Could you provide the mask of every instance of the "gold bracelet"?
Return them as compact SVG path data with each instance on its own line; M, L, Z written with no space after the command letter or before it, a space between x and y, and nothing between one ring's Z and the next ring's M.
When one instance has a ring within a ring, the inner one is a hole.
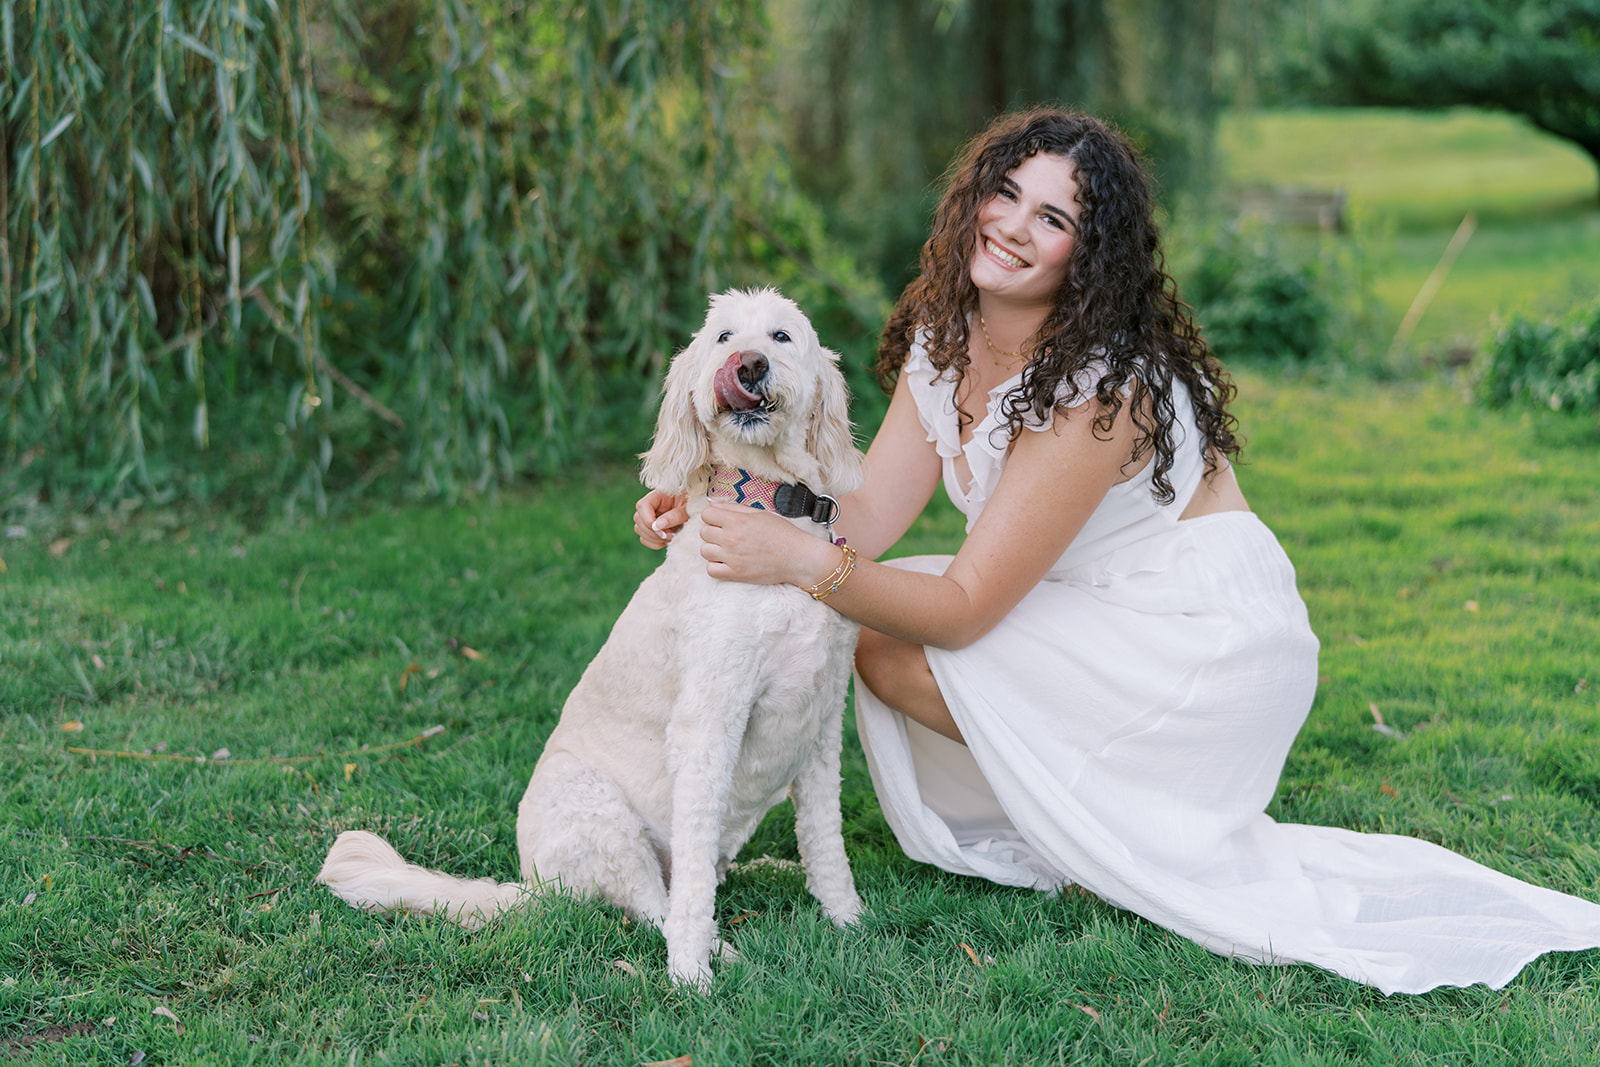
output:
M820 601L838 590L849 576L855 572L857 552L854 548L847 545L842 547L841 561L831 574L806 590L814 600Z

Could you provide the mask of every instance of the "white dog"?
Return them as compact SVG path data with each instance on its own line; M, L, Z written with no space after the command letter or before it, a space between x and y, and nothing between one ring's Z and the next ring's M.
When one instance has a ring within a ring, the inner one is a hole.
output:
M317 878L354 907L443 915L474 928L542 886L601 896L664 931L671 979L707 985L711 953L730 954L715 935L714 896L723 873L768 810L789 795L809 889L835 924L851 923L861 910L842 841L839 800L841 720L857 627L798 588L720 582L707 576L697 532L708 492L778 497L779 513L806 512L790 520L823 536L835 506L831 498L858 487L862 469L847 417L847 395L835 354L823 348L797 305L769 289L715 295L704 326L670 366L653 446L644 456L643 479L652 488L688 495L690 518L656 571L642 583L570 696L540 758L518 809L517 834L523 883L469 881L410 865L377 836L356 830L340 834Z

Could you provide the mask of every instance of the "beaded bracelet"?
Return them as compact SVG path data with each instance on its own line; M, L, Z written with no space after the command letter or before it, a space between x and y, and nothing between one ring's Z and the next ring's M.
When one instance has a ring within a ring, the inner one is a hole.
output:
M842 560L831 574L806 590L814 600L820 601L838 590L855 569L857 553L852 546L842 546Z

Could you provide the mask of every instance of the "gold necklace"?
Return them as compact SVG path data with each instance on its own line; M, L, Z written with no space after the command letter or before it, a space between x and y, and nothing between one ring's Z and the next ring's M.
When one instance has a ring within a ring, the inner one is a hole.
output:
M1026 348L1013 351L1004 350L995 345L989 334L984 316L980 312L979 316L981 329L987 345L992 354L1004 358L1004 363L1008 368L1025 355Z

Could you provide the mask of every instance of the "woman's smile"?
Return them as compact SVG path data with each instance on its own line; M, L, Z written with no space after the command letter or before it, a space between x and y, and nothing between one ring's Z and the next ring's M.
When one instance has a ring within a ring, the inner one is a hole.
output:
M1020 269L1031 265L1028 262L1006 250L994 242L991 238L985 237L984 242L985 251L1004 266L1013 269Z

